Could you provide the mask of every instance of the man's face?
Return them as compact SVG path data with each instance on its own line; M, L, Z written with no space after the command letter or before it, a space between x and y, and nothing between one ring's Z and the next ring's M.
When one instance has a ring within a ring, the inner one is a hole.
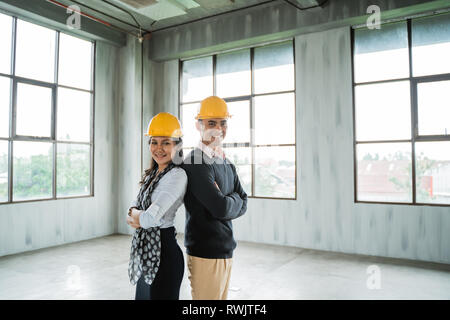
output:
M220 146L225 138L227 130L227 119L223 118L215 118L211 119L202 119L198 121L196 127L200 132L202 140L205 144L211 145L213 147Z

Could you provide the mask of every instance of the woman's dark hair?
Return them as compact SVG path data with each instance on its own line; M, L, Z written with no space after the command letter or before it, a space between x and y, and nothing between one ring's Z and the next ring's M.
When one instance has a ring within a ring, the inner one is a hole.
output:
M184 157L182 146L183 143L181 138L171 138L175 143L175 148L179 149L178 150L175 154L173 160L172 158L172 162L175 166L179 166L182 164ZM153 169L158 166L157 162L151 156L150 164L149 168L145 170L141 180L139 183L141 186L145 181L146 177L149 176ZM149 145L151 144L152 138L151 136L149 140Z

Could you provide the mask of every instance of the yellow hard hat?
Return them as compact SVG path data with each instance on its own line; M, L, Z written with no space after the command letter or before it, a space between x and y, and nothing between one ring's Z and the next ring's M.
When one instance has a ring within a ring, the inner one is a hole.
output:
M224 118L230 118L231 116L228 111L227 103L222 99L216 96L210 96L202 101L199 112L195 119L201 119Z
M146 136L162 136L167 137L178 138L182 136L182 131L180 123L178 119L173 115L167 112L161 112L154 116L150 121L147 132Z

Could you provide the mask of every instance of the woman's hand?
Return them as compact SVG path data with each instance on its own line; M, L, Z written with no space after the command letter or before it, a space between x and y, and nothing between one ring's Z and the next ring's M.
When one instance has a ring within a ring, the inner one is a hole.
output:
M127 224L136 229L141 227L139 221L139 217L142 212L142 211L137 209L133 207L134 208L130 208L128 213L127 220Z

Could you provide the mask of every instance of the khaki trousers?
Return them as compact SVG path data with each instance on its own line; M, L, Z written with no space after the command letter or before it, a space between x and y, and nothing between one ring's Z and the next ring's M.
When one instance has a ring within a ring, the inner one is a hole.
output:
M187 255L187 262L189 273L188 277L190 281L192 298L194 300L226 300L227 298L232 266L232 258L228 259L208 259Z

